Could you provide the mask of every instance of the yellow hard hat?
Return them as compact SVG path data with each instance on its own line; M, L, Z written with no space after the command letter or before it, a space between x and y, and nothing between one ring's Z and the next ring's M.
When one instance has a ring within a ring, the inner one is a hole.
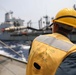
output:
M69 8L65 8L61 10L57 13L57 14L54 20L52 21L55 22L62 23L66 25L72 26L72 27L76 28L76 9L75 11L72 7L71 9Z

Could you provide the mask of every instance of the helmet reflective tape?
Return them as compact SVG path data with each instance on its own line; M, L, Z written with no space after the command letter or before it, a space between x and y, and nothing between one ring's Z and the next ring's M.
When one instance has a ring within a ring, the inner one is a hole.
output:
M51 46L59 49L64 51L68 51L73 45L74 47L74 45L66 42L58 39L54 37L51 36L41 35L35 39L38 41L44 43Z
M55 19L56 20L60 19L61 18L68 18L66 17L71 18L76 18L76 16L67 15L65 16L61 16Z

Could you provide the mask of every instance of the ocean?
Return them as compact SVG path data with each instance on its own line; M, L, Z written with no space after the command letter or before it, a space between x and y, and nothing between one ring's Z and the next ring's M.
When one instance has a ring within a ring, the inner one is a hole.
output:
M27 41L0 41L0 54L10 57L17 59L22 61L27 62L29 53L30 44L29 43L31 42Z

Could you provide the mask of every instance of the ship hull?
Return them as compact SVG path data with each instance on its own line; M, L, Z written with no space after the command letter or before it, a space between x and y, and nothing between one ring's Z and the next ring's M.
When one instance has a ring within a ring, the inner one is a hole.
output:
M51 30L47 31L38 31L34 33L35 32L31 32L26 34L20 34L22 33L16 34L7 32L1 33L0 34L0 40L9 41L31 41L35 39L35 37L39 36L40 35L47 34L51 34Z

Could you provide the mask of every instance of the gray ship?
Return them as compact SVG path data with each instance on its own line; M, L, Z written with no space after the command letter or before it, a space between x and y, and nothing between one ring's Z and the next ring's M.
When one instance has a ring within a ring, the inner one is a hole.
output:
M32 40L37 36L42 34L51 33L51 32L50 28L46 26L42 28L37 29L29 26L25 27L27 26L24 26L24 20L20 19L17 19L13 17L13 12L7 12L5 15L5 22L1 23L0 26L0 40L3 40L8 41L6 40L10 41L14 41L25 40L25 41L28 40ZM46 18L48 18L47 15ZM40 28L40 25L39 26Z

